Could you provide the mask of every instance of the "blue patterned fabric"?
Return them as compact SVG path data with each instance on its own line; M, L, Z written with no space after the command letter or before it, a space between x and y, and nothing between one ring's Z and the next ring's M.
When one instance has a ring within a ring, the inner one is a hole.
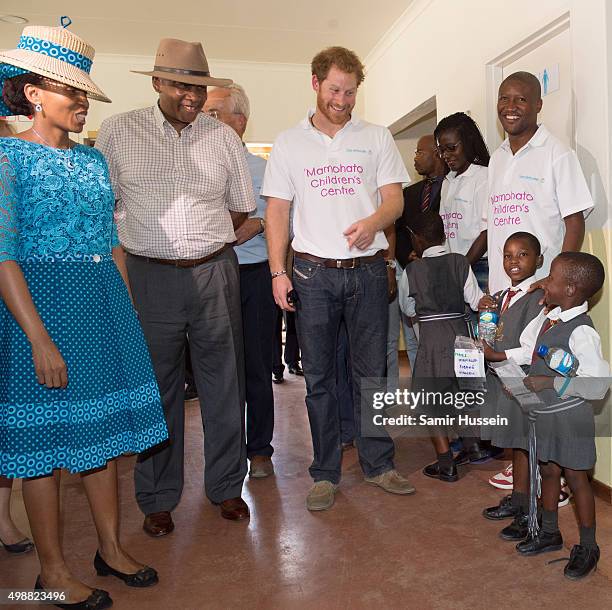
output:
M50 473L56 467L78 472L102 466L106 461L126 452L141 452L167 439L167 430L159 394L146 344L124 283L112 259L111 248L118 244L113 222L114 199L104 158L98 151L81 145L65 152L13 138L0 138L0 263L12 260L18 261L44 325L66 361L69 385L64 389L49 389L37 383L29 342L5 304L0 300L0 475L11 477L32 477Z
M88 73L90 72L92 65L92 60L87 57L72 50L53 43L47 40L37 38L29 36L21 36L17 48L27 50L52 57L70 64Z

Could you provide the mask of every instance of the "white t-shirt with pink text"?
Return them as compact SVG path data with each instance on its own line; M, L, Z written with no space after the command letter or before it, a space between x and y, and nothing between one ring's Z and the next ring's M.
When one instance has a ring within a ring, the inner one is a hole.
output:
M349 249L343 232L356 221L372 215L381 203L379 188L392 183L408 183L410 179L395 143L388 129L360 120L355 116L332 138L315 129L309 120L314 111L310 111L307 117L296 126L281 133L276 140L267 165L261 194L266 197L274 197L293 202L293 225L294 237L292 244L295 251L308 253L319 257L343 259L371 255L389 246L383 231L377 233L373 242L366 250Z
M474 164L470 164L462 174L458 175L453 171L448 173L443 182L442 186L439 212L444 224L447 243L451 252L466 255L472 245L481 232L487 229L486 214L487 196L488 192L487 167Z
M515 232L524 231L534 234L540 241L545 264L536 271L536 278L547 277L553 259L561 250L565 234L564 218L578 212L587 213L594 205L576 154L550 133L545 126L541 124L531 140L513 155L507 138L492 155L488 169L488 189L487 224L489 271L489 290L491 294L510 286L510 281L503 268L503 247L507 238Z

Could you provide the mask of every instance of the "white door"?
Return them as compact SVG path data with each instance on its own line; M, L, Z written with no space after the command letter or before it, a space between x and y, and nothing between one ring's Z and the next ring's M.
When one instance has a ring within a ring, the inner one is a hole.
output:
M539 115L539 122L545 124L549 131L571 148L575 149L575 141L574 99L572 87L571 38L569 27L559 33L517 60L503 67L503 79L516 71L528 71L539 77L542 85L543 101L542 111ZM550 91L558 85L558 89Z

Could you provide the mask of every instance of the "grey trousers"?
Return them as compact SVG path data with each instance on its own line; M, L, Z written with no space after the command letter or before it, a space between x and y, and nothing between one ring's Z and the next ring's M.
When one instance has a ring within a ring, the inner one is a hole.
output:
M127 257L128 272L135 304L150 352L161 395L169 432L168 442L140 455L134 473L137 503L144 514L173 510L180 500L184 479L184 420L185 338L189 336L195 382L200 399L202 419L204 427L205 480L204 485L207 497L214 503L240 496L247 469L244 423L245 384L244 379L244 359L238 267L235 252L230 248L210 261L193 268L180 268L152 262L131 255Z

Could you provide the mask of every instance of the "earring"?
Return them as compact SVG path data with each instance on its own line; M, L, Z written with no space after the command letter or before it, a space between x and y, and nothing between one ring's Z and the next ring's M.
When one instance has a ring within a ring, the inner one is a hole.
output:
M37 112L41 112L42 110L42 105L39 103L37 103L34 107L35 111Z

